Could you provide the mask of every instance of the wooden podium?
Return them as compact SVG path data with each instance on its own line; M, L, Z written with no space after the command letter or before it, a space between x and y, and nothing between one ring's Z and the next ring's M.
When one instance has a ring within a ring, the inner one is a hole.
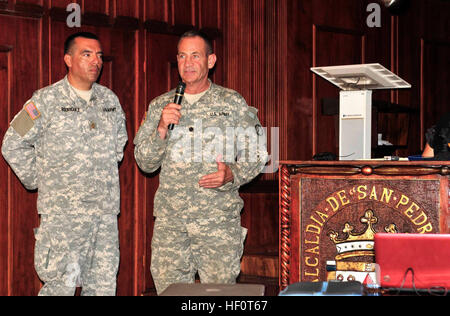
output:
M375 278L374 237L376 233L450 233L449 188L450 162L335 161L331 162L301 161L281 161L279 173L279 189L280 243L279 247L280 273L280 290L295 282L308 282L333 280L350 281L354 280L362 282Z

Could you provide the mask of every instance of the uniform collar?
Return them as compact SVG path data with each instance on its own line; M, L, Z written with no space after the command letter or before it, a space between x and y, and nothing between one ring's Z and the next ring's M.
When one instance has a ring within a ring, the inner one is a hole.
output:
M64 94L72 100L72 101L77 102L82 102L82 104L86 104L86 101L83 99L75 92L68 79L68 76L66 75L63 80L63 86ZM92 93L90 101L94 101L98 98L97 97L99 91L97 83L94 83L92 87Z
M204 90L200 92L194 93L188 93L185 89L185 94L194 95L198 95L203 93L203 94L207 92L209 89L210 91L210 89L212 85L212 82L208 77L207 82L208 82L207 89ZM176 90L175 88L174 91Z
M195 104L199 102L210 104L211 102L210 98L211 100L212 93L216 88L216 86L208 77L209 86L208 88L201 97ZM187 105L191 106L193 105L188 104L188 102L183 100Z

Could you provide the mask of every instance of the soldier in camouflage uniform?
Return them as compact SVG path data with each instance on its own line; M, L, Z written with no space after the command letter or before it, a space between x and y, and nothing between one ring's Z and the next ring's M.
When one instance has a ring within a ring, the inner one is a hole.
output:
M30 190L39 189L37 206L41 219L40 227L35 230L35 268L44 285L38 295L73 295L77 286L83 286L82 295L115 295L119 256L117 217L120 207L120 193L118 169L118 162L122 160L127 137L124 113L117 97L112 91L95 83L102 69L102 56L101 47L97 37L90 33L77 33L68 38L65 45L65 61L69 71L64 79L50 86L37 91L13 120L3 140L2 153L24 186Z
M148 113L134 141L136 161L143 171L150 173L161 167L160 182L154 201L154 214L156 218L153 235L151 270L157 293L161 294L171 283L193 283L197 272L202 283L215 283L234 284L240 271L240 261L243 251L243 245L247 230L240 225L240 213L244 204L238 192L240 186L250 181L261 172L267 159L264 131L259 122L256 109L248 106L243 98L235 91L213 84L208 78L209 69L214 67L216 57L212 52L211 45L203 34L192 31L181 36L177 54L179 72L186 85L186 90L181 106L171 103L174 98L174 90L155 99L150 103ZM168 124L175 124L173 131L168 131Z

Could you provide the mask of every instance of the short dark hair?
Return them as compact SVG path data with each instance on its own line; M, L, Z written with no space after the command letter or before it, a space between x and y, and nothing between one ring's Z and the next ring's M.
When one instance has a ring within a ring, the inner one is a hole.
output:
M204 32L197 30L193 29L193 30L188 31L181 35L180 40L179 38L178 45L179 45L182 39L186 38L199 37L203 39L205 43L206 47L206 54L209 55L213 54L213 46L211 41L208 36Z
M69 53L69 52L73 46L76 38L80 37L89 39L93 39L99 41L100 43L100 41L97 35L94 34L89 32L77 32L67 37L67 38L64 44L64 55Z

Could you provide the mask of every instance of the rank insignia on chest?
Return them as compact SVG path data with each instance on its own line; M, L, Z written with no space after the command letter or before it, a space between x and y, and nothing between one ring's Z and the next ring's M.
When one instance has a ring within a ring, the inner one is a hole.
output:
M41 114L40 113L33 102L31 102L27 104L24 109L26 109L25 110L31 118L33 120L35 120L40 117Z

